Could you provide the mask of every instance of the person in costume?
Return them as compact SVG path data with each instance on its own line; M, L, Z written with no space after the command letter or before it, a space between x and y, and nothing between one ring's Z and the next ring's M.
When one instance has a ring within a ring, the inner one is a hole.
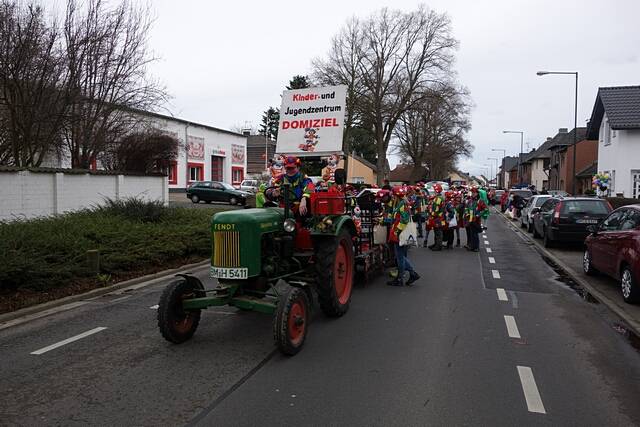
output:
M265 193L266 185L263 183L261 183L255 197L256 197L256 208L260 208L264 207L265 201Z
M454 235L454 230L457 229L457 222L453 221L456 216L456 211L453 196L453 192L449 191L445 193L445 216L446 224L443 230L443 239L446 244L444 249L452 249L453 245Z
M482 231L481 218L488 209L487 205L480 198L477 187L473 187L471 190L471 197L467 200L467 204L465 207L464 216L463 220L468 233L469 240L467 249L475 252L479 252L479 235Z
M335 171L338 167L339 161L339 154L331 154L327 160L327 165L323 168L321 172L323 179L327 183L331 182L335 182Z
M442 195L442 186L439 184L435 184L433 188L434 188L435 195L431 204L430 214L430 218L432 221L434 232L434 237L435 241L433 245L429 246L430 250L438 251L442 250L443 234L443 230L446 225L444 208L445 210L445 201Z
M406 227L410 220L411 212L404 187L395 186L392 191L394 200L393 219L389 235L389 240L393 246L396 257L398 269L398 274L396 278L386 283L391 286L409 286L421 277L415 271L407 256L408 252L408 246L399 246L399 235ZM409 279L404 284L404 275L405 271L409 272Z
M456 192L454 199L454 205L456 212L457 227L455 228L456 240L456 247L460 247L461 242L460 235L460 230L463 224L464 206L462 195L462 192Z
M282 176L285 173L284 166L285 157L279 154L276 154L273 160L269 169L271 176L269 186L272 186L274 182Z
M284 163L285 173L273 183L273 188L269 189L265 195L268 199L273 200L280 198L281 194L280 188L287 183L290 185L289 190L289 200L293 213L302 216L306 216L308 212L311 194L315 191L315 187L311 179L300 171L301 160L294 156L287 156ZM281 200L281 206L284 206L284 201Z

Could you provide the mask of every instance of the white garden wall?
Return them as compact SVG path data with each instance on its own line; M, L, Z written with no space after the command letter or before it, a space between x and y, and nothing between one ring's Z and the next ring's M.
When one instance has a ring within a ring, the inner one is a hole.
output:
M149 200L161 201L164 205L168 205L168 188L167 177L161 176L112 175L102 174L51 172L21 170L23 171L0 171L0 220L9 220L21 218L32 218L62 213L91 207L103 203L106 198L117 199L134 197Z

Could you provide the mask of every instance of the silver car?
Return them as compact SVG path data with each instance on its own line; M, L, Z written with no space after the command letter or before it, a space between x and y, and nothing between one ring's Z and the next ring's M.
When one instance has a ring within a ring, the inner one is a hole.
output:
M260 182L259 180L251 179L246 179L241 182L239 190L252 193L256 193L257 192L259 188Z
M531 212L536 208L540 208L544 202L554 196L548 195L535 195L530 197L522 211L520 221L521 219L521 227L526 228L528 232L533 233L533 214L536 212Z

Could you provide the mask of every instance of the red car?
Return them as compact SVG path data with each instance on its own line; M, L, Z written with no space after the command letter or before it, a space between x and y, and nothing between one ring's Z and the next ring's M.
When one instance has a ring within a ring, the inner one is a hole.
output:
M597 225L588 226L589 234L585 240L585 248L583 258L583 270L590 275L600 272L619 280L624 300L628 303L635 303L640 302L640 204L621 207L617 209Z

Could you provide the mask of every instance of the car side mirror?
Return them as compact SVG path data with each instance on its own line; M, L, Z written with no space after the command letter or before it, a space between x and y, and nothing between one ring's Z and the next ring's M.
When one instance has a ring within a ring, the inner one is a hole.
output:
M590 225L586 227L586 230L591 234L597 234L598 228L598 226L596 225Z
M334 171L334 179L336 184L339 185L343 185L346 183L346 179L347 177L345 169L339 168Z

